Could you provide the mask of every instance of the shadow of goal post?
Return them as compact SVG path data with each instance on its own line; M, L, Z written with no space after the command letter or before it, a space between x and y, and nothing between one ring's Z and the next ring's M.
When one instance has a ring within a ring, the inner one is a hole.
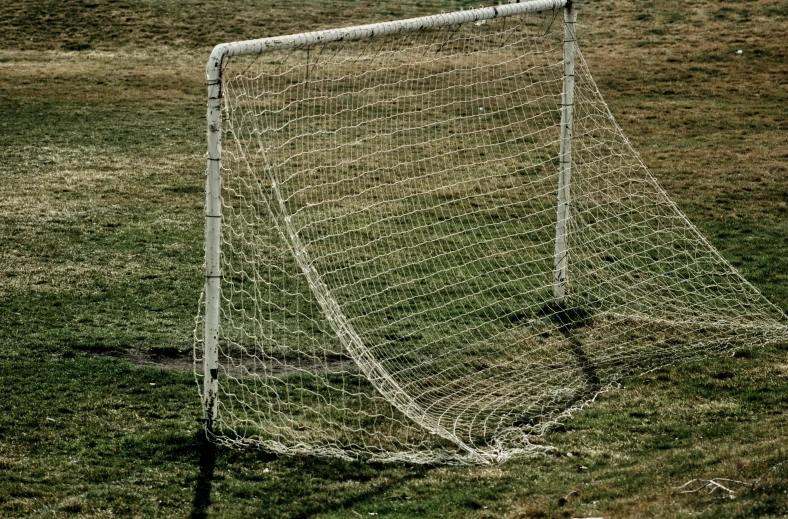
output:
M209 437L213 434L218 414L218 353L220 326L221 273L220 258L222 212L221 201L221 141L222 69L225 59L235 56L262 54L267 52L341 41L350 41L399 33L419 31L529 13L562 9L564 22L564 53L560 137L560 153L554 274L554 302L562 306L566 298L567 264L568 247L567 232L570 202L572 107L574 95L574 66L576 50L575 27L578 8L571 0L510 0L507 4L390 22L221 44L213 49L206 67L208 97L207 108L207 159L205 247L205 288L203 402L205 430Z

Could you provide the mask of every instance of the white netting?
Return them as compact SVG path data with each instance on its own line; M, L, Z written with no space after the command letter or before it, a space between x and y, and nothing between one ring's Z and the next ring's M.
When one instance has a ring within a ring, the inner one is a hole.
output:
M576 64L567 303L563 309L552 304L562 77L563 22L560 10L361 40L337 42L228 59L222 73L222 285L217 438L224 443L260 445L272 451L422 462L488 462L539 450L538 436L622 376L739 347L788 339L785 315L740 276L695 229L654 180L612 118L579 53Z

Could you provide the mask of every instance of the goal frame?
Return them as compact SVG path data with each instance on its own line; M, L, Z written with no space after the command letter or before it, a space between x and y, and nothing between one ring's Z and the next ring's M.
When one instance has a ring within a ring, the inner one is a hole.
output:
M510 0L506 4L402 20L282 36L219 44L212 50L206 69L208 98L207 107L207 155L205 249L205 286L203 374L203 406L205 430L209 437L213 434L218 414L218 358L220 323L221 277L221 238L222 210L221 197L222 69L226 58L342 41L350 41L399 33L416 32L443 27L476 22L534 12L563 10L564 27L564 54L561 113L555 253L553 272L553 286L554 304L564 306L566 296L568 249L567 229L570 212L571 143L574 88L574 64L577 47L575 33L578 4L570 0Z

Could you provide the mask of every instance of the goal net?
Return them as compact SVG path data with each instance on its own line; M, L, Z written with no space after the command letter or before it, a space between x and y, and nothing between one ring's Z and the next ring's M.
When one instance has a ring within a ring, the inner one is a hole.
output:
M542 434L624 376L747 346L788 340L787 317L726 262L674 204L640 160L612 116L575 45L573 18L562 0L539 0L397 22L218 46L209 63L209 153L206 308L199 315L195 350L210 432L219 443L258 446L271 451L394 461L462 463L487 463L544 450ZM556 239L564 240L566 250L557 261ZM575 61L569 79L565 55Z

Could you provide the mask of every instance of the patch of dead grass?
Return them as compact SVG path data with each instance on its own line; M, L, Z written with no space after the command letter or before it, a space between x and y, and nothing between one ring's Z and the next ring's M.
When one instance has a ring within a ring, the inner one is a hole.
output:
M35 102L59 101L70 104L109 104L121 102L148 105L155 102L202 104L204 93L204 64L210 49L126 49L114 51L71 52L55 51L23 51L5 50L0 53L0 73L4 77L0 83L0 92L12 102L23 105Z

